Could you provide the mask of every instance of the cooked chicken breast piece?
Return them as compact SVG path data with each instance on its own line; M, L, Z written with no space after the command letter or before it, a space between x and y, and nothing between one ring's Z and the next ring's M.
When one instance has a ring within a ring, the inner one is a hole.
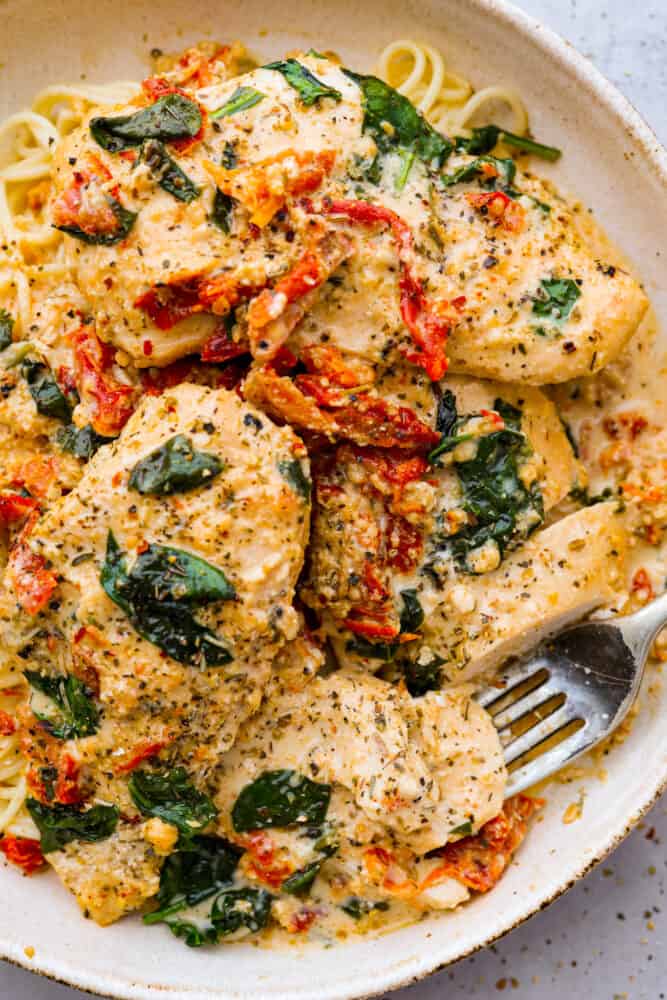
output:
M627 538L624 519L614 502L599 504L572 514L538 532L496 570L486 576L462 578L449 588L442 603L426 621L422 647L415 645L416 658L426 663L434 654L442 660L443 679L452 685L488 676L506 660L533 647L544 637L583 617L598 607L611 603L624 587Z
M476 830L501 810L506 773L497 732L486 712L473 701L468 687L412 699L403 691L369 675L342 672L315 678L302 692L278 691L274 685L260 713L247 724L232 750L222 759L217 798L221 827L226 836L235 837L231 810L240 792L264 772L286 768L345 791L338 814L334 798L326 819L348 840L370 840L372 836L389 836L419 856L446 843L462 824ZM350 795L356 809L349 810Z
M518 545L573 488L579 466L553 403L538 389L452 376L444 381L439 421L450 420L446 432L453 443L431 462L372 449L338 448L334 455L317 462L315 477L315 507L307 576L302 591L303 599L317 611L325 612L331 627L356 629L368 622L368 630L358 633L380 641L395 638L403 605L402 591L411 591L427 616L442 601L444 581L460 571L462 562L477 572L489 572L499 565L504 549ZM480 516L489 515L490 529L476 532L478 507ZM489 455L474 466L480 448L487 448Z
M128 790L128 778L141 763L165 753L172 768L183 764L201 789L240 725L259 706L273 660L286 641L295 639L300 622L291 603L309 532L309 470L304 446L289 428L278 428L230 392L183 384L159 397L146 397L116 442L98 450L77 486L24 531L10 552L2 608L7 617L5 657L18 672L27 668L44 676L76 677L97 707L98 718L76 739L57 739L37 724L33 712L25 706L24 741L36 775L44 764L58 769L57 797L63 766L77 787L63 802L91 799L119 806L123 818L139 816ZM105 923L155 892L155 865L140 843L128 848L126 836L119 837L117 858L111 846L75 844L58 863L85 908ZM123 876L127 850L138 873L150 868L153 876L126 883ZM103 883L94 869L106 854ZM88 856L92 874L88 879L79 867Z

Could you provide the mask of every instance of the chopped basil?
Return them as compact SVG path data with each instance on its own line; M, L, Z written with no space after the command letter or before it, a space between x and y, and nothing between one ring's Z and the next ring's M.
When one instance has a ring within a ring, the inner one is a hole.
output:
M533 298L532 313L546 323L546 330L542 323L535 331L542 335L547 335L549 329L557 329L564 325L581 295L581 291L576 281L569 279L553 278L540 281L540 287Z
M116 806L98 805L82 811L73 806L63 805L47 806L33 798L28 798L26 802L27 808L41 835L40 846L44 854L59 850L72 841L80 840L91 843L105 840L113 834L117 826L120 811Z
M71 423L63 427L57 429L56 436L57 443L62 450L72 454L76 457L88 461L101 446L110 442L113 438L105 437L98 434L90 424L80 428Z
M156 139L165 142L170 142L178 139L196 136L202 125L202 114L198 104L184 95L177 93L171 93L159 98L155 103L132 114L118 117L94 117L90 122L90 132L97 143L112 154L139 146L147 139Z
M168 153L163 143L156 139L149 139L142 144L141 158L146 164L159 185L166 191L178 200L188 203L200 196L200 190Z
M14 324L14 320L10 313L3 309L0 309L0 351L5 350L13 341L12 335Z
M344 903L340 904L340 908L355 920L359 920L373 911L388 911L390 907L390 903L384 900L378 901L367 900L356 896L350 896Z
M270 827L285 827L295 824L321 824L325 819L331 795L331 785L314 782L294 770L282 769L265 772L241 791L232 809L232 821L235 831L242 832Z
M613 498L617 495L611 487L606 487L598 494L591 494L587 487L582 487L576 484L570 491L569 496L574 500L584 506L591 506L601 502L605 502Z
M543 159L553 162L559 159L561 152L558 148L544 145L526 137L518 136L492 124L483 127L473 128L471 137L456 137L455 141L457 150L464 150L473 155L483 154L489 152L501 141L506 145L524 152L531 153Z
M331 98L338 103L342 98L341 92L323 83L306 67L291 57L284 61L279 61L268 64L262 68L280 72L294 89L298 92L302 102L306 106L311 106L317 103L323 98Z
M224 468L224 463L215 455L193 449L191 440L179 433L142 459L133 467L129 480L129 487L142 494L163 495L186 492L211 483Z
M420 697L432 690L441 690L443 679L441 668L445 660L433 652L428 660L422 661L421 654L415 661L406 661L402 666L405 683L409 693L413 697Z
M99 722L99 713L91 692L81 680L74 676L61 676L44 675L32 670L25 670L24 675L36 693L31 699L31 708L34 714L51 734L57 739L66 740L92 735L97 731Z
M125 613L137 632L179 662L192 665L217 666L230 662L233 657L226 645L213 633L194 618L193 607L216 601L233 599L236 593L224 573L205 561L182 550L153 544L138 556L131 570L127 571L126 556L120 549L113 535L109 531L105 559L100 578L101 585L107 594Z
M210 114L211 119L217 119L233 115L241 111L248 110L262 101L266 95L251 87L245 86L241 86L236 89L228 101L219 108Z
M110 195L106 195L106 200L117 221L117 228L110 232L88 232L75 225L60 225L55 228L87 244L95 245L112 246L125 239L131 230L137 217L137 213L132 212L122 206L120 202Z
M372 135L379 149L383 152L395 150L409 152L428 166L437 169L441 168L453 150L453 144L431 126L406 97L376 77L361 75L346 69L344 73L358 84L363 94L364 118L363 130Z
M195 787L184 768L178 767L171 770L163 769L154 771L143 769L133 771L128 784L129 791L134 803L143 815L159 818L165 822L174 826L179 830L181 842L187 845L190 838L199 833L217 816L217 811L212 801Z
M277 465L279 471L282 476L295 492L306 501L310 500L311 488L311 483L310 479L304 472L302 462L298 459L284 459L278 461Z
M42 362L25 359L21 367L22 374L28 385L30 393L40 414L69 422L71 410L68 400L60 388L48 365Z

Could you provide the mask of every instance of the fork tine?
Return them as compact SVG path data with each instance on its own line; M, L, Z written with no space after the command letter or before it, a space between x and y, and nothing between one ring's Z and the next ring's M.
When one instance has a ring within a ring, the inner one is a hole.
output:
M590 737L588 725L584 725L578 730L570 734L560 743L519 767L508 776L505 792L506 798L516 794L551 776L571 761L590 748L596 741Z
M539 711L540 706L548 701L552 697L563 694L562 688L554 683L547 680L496 714L491 713L494 725L500 731L516 722L524 716L532 712Z
M537 746L549 737L553 735L569 723L581 718L581 713L573 706L567 702L547 718L531 728L516 739L507 743L505 747L505 762L509 765L526 753Z
M499 673L493 686L488 687L478 693L475 697L481 706L488 709L495 701L505 697L516 687L540 672L548 666L548 660L536 657L526 662L519 661Z

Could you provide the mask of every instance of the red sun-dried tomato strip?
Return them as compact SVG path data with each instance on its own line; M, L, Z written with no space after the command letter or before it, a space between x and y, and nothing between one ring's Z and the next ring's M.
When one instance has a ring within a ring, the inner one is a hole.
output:
M443 377L447 369L445 345L450 328L449 322L439 315L426 296L422 281L414 272L414 240L409 226L398 214L387 208L362 201L344 199L324 200L317 210L324 214L344 216L352 222L362 225L385 225L390 228L395 242L401 267L400 288L400 303L401 315L418 350L405 352L408 360L424 368L431 379L436 382Z
M13 524L27 516L38 507L38 503L35 498L12 493L8 494L0 495L0 524Z
M40 841L32 838L18 837L11 835L5 835L0 840L0 850L10 862L23 870L29 876L45 866L46 862L41 850Z
M36 614L46 606L57 586L57 578L47 567L44 557L32 551L28 543L28 538L39 516L37 511L33 511L10 550L7 568L8 574L18 601L22 608L30 614Z
M70 337L74 352L74 370L77 387L82 401L89 406L92 426L99 435L112 437L118 434L133 412L137 391L131 386L119 382L110 371L113 361L113 349L100 341L91 326L83 326Z
M527 833L529 818L544 805L544 800L519 794L507 800L500 814L485 824L477 834L447 845L437 852L443 863L429 875L420 888L424 889L448 877L455 879L476 892L487 892L498 882Z
M4 710L0 710L0 735L5 736L11 735L16 731L17 723L15 719Z

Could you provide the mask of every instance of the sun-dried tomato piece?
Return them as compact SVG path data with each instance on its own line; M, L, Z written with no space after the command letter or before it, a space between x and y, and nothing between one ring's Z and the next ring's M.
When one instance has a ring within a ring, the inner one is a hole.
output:
M505 802L502 812L484 825L478 833L447 845L437 852L443 863L430 874L420 888L425 889L447 878L453 878L476 892L487 892L498 882L527 833L529 818L544 805L544 800L518 794Z
M0 523L5 525L14 524L27 516L38 507L38 502L34 497L24 496L17 493L0 495Z
M72 334L70 339L74 350L74 368L76 383L81 400L89 409L91 423L95 431L101 435L111 437L118 434L133 412L137 393L134 387L118 381L110 370L113 363L113 351L108 345L101 343L91 326L82 326L79 330Z
M28 543L28 538L39 516L37 511L33 511L10 550L7 567L7 571L19 604L24 610L33 615L42 610L48 603L57 586L57 578L47 567L44 557L34 552Z
M11 863L21 868L25 874L30 875L47 865L42 853L39 840L11 835L5 835L0 840L0 849Z

